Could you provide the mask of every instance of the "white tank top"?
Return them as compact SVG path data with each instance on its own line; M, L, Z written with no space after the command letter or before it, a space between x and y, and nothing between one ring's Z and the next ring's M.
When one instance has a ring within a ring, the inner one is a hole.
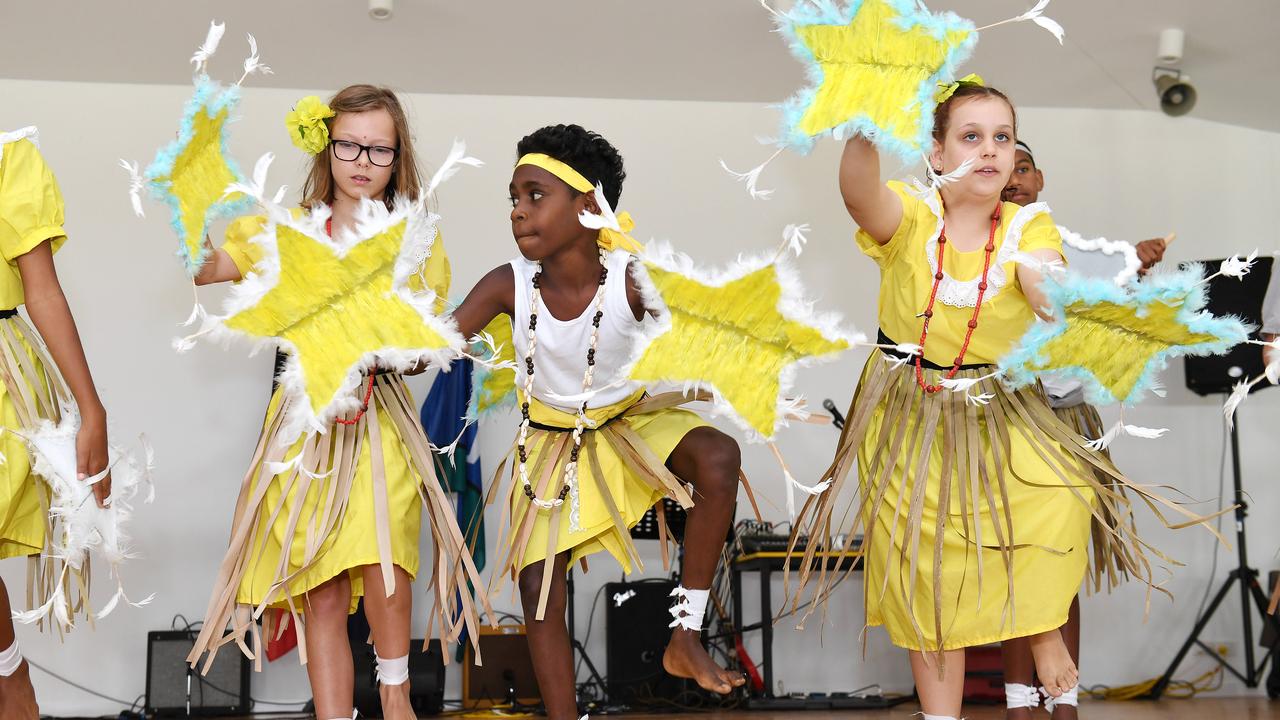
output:
M544 404L572 412L577 410L580 404L554 399L550 393L566 396L581 395L596 304L592 301L579 317L565 320L555 318L544 304L540 304L537 319L533 396ZM621 377L621 371L630 358L632 346L644 322L636 320L627 298L626 283L630 254L623 250L613 250L604 257L608 272L603 303L592 388L599 391L588 403L589 409L605 406L624 400L641 386L628 380L613 386ZM515 283L513 339L516 358L517 388L524 389L528 344L532 279L539 266L523 258L511 260Z

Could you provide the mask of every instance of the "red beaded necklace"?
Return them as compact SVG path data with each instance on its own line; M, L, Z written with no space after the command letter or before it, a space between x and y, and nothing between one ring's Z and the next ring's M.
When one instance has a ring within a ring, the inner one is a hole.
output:
M988 276L995 247L994 239L1001 217L1002 203L998 201L991 218L991 225L989 238L984 250L984 266L981 280L978 285L978 293L976 302L960 352L954 360L953 365L945 375L945 379L953 379L960 369L974 333L978 326L978 320L983 301L983 297L988 287ZM925 382L923 371L924 350L938 290L944 275L943 268L944 252L947 241L944 224L938 239L937 268L928 304L922 315L924 319L919 345L921 351L915 358L915 367L917 384L925 393L934 394L943 388L942 384L932 385Z

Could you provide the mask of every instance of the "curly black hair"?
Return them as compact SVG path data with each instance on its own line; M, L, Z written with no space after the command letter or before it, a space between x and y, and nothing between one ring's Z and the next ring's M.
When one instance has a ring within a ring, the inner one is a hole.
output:
M612 207L617 207L626 174L623 165L623 160L617 149L600 135L577 125L560 125L541 128L522 138L517 145L517 157L532 153L541 153L567 164L591 182L602 184L605 196Z

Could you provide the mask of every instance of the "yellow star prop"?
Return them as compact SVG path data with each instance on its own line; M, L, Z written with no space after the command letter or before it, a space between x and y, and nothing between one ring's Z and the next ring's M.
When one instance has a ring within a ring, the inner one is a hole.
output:
M200 82L185 112L178 140L161 150L147 171L146 179L153 193L171 207L171 225L179 238L179 253L189 274L194 276L206 258L205 239L210 221L239 214L249 209L251 199L241 193L225 194L228 185L244 180L233 162L224 153L230 113L238 103L238 87L223 89L212 81L205 79Z
M744 265L727 273L725 280L698 279L670 264L649 259L644 263L652 286L645 295L659 294L670 322L646 344L629 370L630 379L645 383L656 382L696 385L713 391L719 404L738 424L768 440L786 420L781 410L788 403L783 396L796 365L848 349L849 341L813 325L810 317L788 317L780 308L784 306L803 307L802 302L784 303L786 292L777 264L771 262L753 270Z
M787 15L780 29L790 38L792 52L806 64L815 83L784 104L784 142L807 150L814 136L839 128L841 136L863 133L884 148L914 162L928 145L932 128L933 97L939 81L950 79L956 67L971 51L977 36L971 23L950 13L935 14L918 9L915 2L900 0L860 0L837 8L834 3L801 3Z
M296 369L314 427L327 425L341 408L360 398L361 372L375 364L382 369L405 369L421 356L444 358L446 349L461 347L461 337L432 313L433 297L412 295L405 286L409 273L397 270L397 261L405 251L407 226L417 218L412 216L391 222L383 229L343 249L314 235L307 225L274 225L276 259L273 263L270 243L260 289L247 282L249 289L238 301L241 308L222 320L222 326L254 338L279 340L291 356L285 377ZM435 236L433 215L425 230L408 231L410 235Z
M470 417L478 417L482 414L513 403L516 391L515 384L516 376L514 368L506 367L490 370L477 363L473 377L473 390L469 411ZM490 336L498 350L492 360L497 363L514 363L515 359L511 317L504 313L499 315L486 326L482 332Z
M1011 354L999 362L1017 386L1028 384L1041 372L1059 372L1083 381L1091 401L1099 403L1121 402L1130 404L1140 400L1143 392L1157 386L1156 376L1173 357L1190 354L1217 354L1246 339L1249 331L1235 318L1215 317L1201 310L1206 303L1198 269L1144 282L1134 293L1108 283L1069 276L1060 280L1046 279L1044 287L1057 320L1031 328Z

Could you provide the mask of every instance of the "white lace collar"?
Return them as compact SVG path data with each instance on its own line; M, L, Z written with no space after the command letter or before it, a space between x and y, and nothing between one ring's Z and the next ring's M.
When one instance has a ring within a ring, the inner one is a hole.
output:
M3 160L3 155L4 145L24 139L30 139L38 148L39 144L39 136L37 126L28 126L11 132L0 133L0 160Z
M1037 215L1051 211L1046 203L1036 202L1020 208L1006 224L1006 230L988 274L988 287L983 297L984 303L991 301L1009 281L1003 265L1013 260L1018 251L1024 226ZM917 181L914 187L909 188L910 192L926 204L936 219L935 227L925 245L925 250L931 274L935 275L939 272L938 253L938 240L941 235L944 223L940 196L937 191L924 186ZM965 281L956 280L943 271L943 277L939 284L937 301L949 306L961 308L971 308L977 305L981 276Z

